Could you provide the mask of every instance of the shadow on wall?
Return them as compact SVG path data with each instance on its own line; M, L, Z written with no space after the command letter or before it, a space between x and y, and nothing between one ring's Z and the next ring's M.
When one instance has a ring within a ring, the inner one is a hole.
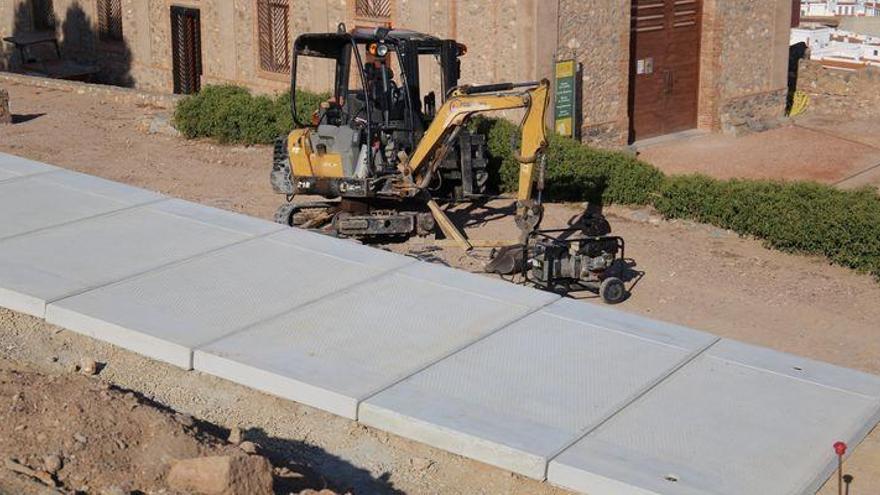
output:
M91 82L130 87L134 86L135 80L130 74L132 55L129 46L122 35L121 22L121 1L117 0L95 1L97 9L104 9L105 15L97 12L97 19L90 16L81 6L79 1L74 0L59 22L51 0L39 0L37 1L22 1L16 6L13 35L18 36L36 31L53 30L58 37L60 53L63 61L86 65L96 66L101 70L91 78ZM4 43L2 58L6 62L8 70L19 70L23 61L9 43ZM58 57L45 47L36 47L34 51L39 58Z

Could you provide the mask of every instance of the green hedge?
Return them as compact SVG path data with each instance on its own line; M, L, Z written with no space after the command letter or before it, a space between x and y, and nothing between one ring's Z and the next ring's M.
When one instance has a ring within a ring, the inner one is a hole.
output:
M270 144L279 136L289 133L293 126L292 118L290 114L290 96L289 92L273 97L262 95L253 95L245 88L229 85L216 85L203 88L198 94L186 97L177 106L174 116L174 125L186 138L213 138L222 143L253 144ZM299 92L297 100L297 110L301 121L308 121L320 102L326 100L327 96L305 92Z
M599 202L606 204L652 205L666 217L688 219L710 224L763 240L768 247L791 252L824 255L834 263L872 274L880 280L880 197L875 190L841 191L829 186L804 182L781 182L750 180L718 180L703 176L666 176L654 167L626 154L589 148L571 139L552 134L547 157L545 197L549 200ZM174 123L186 138L209 137L224 142L252 144L268 143L291 130L293 125L289 110L290 93L272 97L251 95L246 89L233 86L207 86L202 92L181 101L175 113ZM518 148L519 131L516 125L501 119L477 118L472 123L473 128L487 136L491 176L496 190L511 191L516 190L519 166L512 151ZM326 95L300 93L298 110L301 120L306 121Z
M756 180L718 180L699 175L667 177L656 168L624 153L591 149L571 139L553 135L548 149L545 194L548 200L601 202L607 204L652 205L667 218L688 219L713 225L763 240L766 246L789 252L823 255L834 263L872 274L880 280L880 197L875 189L844 191L822 184L806 182L780 182ZM516 189L519 167L512 152L517 146L518 129L515 125L503 120L479 119L475 125L478 130L487 134L491 165L499 177L501 190L512 191Z
M763 240L766 246L790 252L824 255L834 263L869 273L880 279L880 197L874 189L843 191L818 183L735 180L720 181L702 175L668 177L653 205L668 218L684 218L714 225Z
M651 202L651 196L658 191L663 180L663 174L657 169L629 155L617 152L598 150L587 147L572 139L553 134L549 137L550 144L547 155L545 178L545 193L548 198L561 201L585 201L637 205L643 205ZM475 128L480 132L486 134L490 157L490 173L499 178L498 187L504 191L515 191L517 187L519 166L512 151L519 148L519 131L517 126L507 121L483 118L475 120Z

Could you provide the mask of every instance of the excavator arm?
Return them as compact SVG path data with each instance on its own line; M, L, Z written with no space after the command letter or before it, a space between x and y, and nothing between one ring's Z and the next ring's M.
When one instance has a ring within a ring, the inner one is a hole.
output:
M423 190L428 186L446 154L453 145L458 133L471 117L480 113L524 108L526 112L520 126L521 136L520 150L516 157L520 165L517 198L517 224L523 232L531 231L540 221L540 198L534 200L535 192L543 189L543 153L547 145L545 118L549 97L549 81L545 79L539 82L513 84L509 83L480 86L465 86L455 89L440 109L411 156L400 165L401 171L418 189ZM429 203L437 221L447 235L459 240L467 248L463 235L448 221L436 205Z

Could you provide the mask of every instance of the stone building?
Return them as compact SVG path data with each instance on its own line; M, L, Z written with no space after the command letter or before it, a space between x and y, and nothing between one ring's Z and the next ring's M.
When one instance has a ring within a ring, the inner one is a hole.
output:
M157 91L189 92L205 84L238 83L264 93L287 88L290 41L302 32L335 31L339 21L350 27L387 24L456 39L469 47L462 61L462 82L475 83L553 78L554 60L574 59L580 63L580 134L585 141L615 148L631 141L692 128L731 132L746 127L757 128L784 115L792 0L229 0L0 0L0 37L31 30L56 30L65 56L101 65L103 81ZM14 54L6 47L3 63L15 66ZM310 83L316 86L322 79L319 74Z

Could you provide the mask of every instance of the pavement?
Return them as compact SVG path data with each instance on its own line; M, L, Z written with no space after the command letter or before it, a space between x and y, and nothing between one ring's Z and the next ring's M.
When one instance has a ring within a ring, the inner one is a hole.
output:
M880 377L758 347L599 305L581 302L373 248L171 198L139 189L0 153L0 305L41 317L52 323L180 367L202 371L536 479L590 494L815 493L837 465L830 444L844 439L854 448L880 419Z
M807 115L779 128L741 137L736 137L715 133L710 134L694 132L683 134L676 139L637 144L639 157L670 174L700 173L722 179L739 178L786 180L810 180L846 188L869 186L880 187L880 119L845 120L834 117Z

